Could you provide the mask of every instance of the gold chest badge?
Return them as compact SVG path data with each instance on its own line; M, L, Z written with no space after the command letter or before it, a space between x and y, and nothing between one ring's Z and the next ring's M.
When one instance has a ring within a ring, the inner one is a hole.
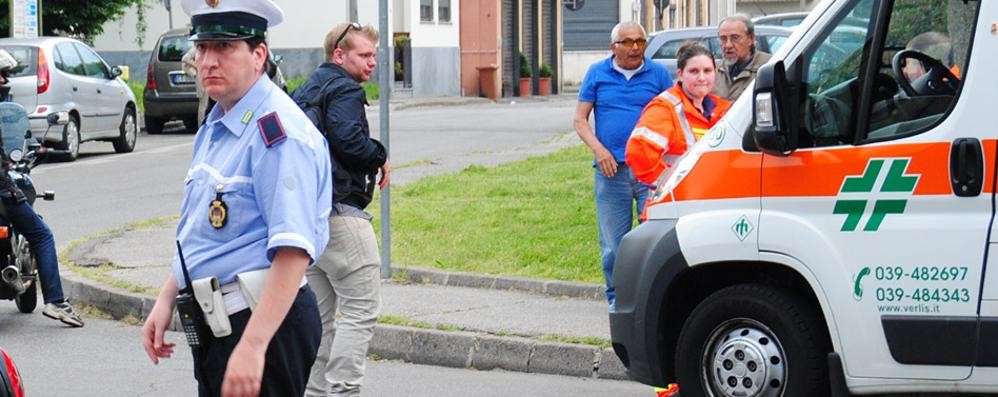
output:
M228 212L226 203L222 199L222 191L223 185L220 184L216 186L216 196L214 200L210 202L208 214L210 224L216 229L220 229L226 225Z

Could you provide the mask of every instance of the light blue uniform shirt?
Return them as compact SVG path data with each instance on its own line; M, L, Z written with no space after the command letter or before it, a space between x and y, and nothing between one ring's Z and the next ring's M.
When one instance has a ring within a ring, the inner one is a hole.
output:
M222 284L234 282L236 274L269 267L277 248L292 247L303 249L315 263L329 241L328 220L331 211L332 193L331 162L325 139L291 99L263 74L244 96L225 114L220 106L215 106L196 135L191 166L187 174L177 234L191 279L216 276ZM274 111L287 137L268 147L257 121ZM226 225L218 229L212 226L208 215L210 205L219 192L228 209ZM172 269L179 288L187 286L181 271L179 256L175 255Z

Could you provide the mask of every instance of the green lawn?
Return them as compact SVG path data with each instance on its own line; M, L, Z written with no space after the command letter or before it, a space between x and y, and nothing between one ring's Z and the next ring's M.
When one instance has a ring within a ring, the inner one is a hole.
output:
M138 109L140 113L144 113L144 100L143 95L145 84L141 82L135 81L127 81L127 83L131 89L136 99Z
M459 173L432 177L392 190L392 262L398 264L501 275L510 275L598 283L603 281L599 258L598 238L593 191L592 154L583 144L551 154L493 168L472 166ZM376 216L374 223L376 230L380 224L377 196L368 210Z
M362 83L362 87L364 88L368 101L373 101L379 99L380 95L378 83L369 82ZM286 82L288 93L292 93L298 87L306 81L307 77L300 76L287 79Z

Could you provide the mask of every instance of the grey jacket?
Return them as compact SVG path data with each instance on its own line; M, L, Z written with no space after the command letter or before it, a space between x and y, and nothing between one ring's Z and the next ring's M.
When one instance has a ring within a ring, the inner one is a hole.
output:
M749 65L743 70L733 79L728 72L726 66L721 62L718 67L713 92L717 95L732 102L738 99L738 98L751 81L755 79L758 69L771 59L771 55L765 52L759 51L755 51Z

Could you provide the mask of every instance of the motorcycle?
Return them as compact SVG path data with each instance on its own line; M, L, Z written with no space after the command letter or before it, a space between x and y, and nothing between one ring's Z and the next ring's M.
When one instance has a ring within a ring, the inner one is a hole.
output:
M29 242L12 224L4 206L0 204L0 299L8 300L13 299L20 312L29 313L36 309L38 296L38 281L37 262L30 250ZM27 114L21 105L11 102L1 102L0 107L0 137L3 143L3 147L12 163L12 168L0 172L7 172L14 184L20 188L31 206L39 196L29 173L44 157L57 151L46 148L37 140L32 137ZM46 119L48 126L41 140L55 127L69 124L69 115L65 112L53 112ZM55 192L45 190L40 197L45 201L55 200Z

